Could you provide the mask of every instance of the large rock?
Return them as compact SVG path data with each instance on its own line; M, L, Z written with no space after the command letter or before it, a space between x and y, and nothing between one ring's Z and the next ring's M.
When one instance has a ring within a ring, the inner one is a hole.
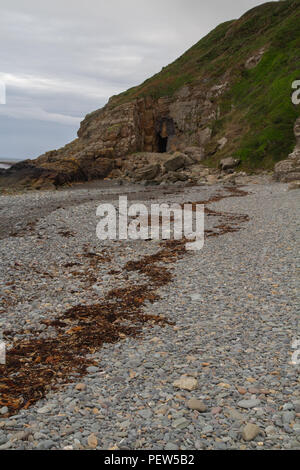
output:
M234 159L233 157L229 157L222 160L221 159L220 166L221 170L225 171L228 170L232 169L236 167L240 164L240 160L238 159Z
M186 158L185 154L178 152L176 152L175 154L164 163L164 166L167 171L175 171L184 167L185 166Z
M184 149L184 153L189 157L195 162L201 162L204 158L205 160L205 155L204 148L202 147L198 147L192 146L194 147L188 147Z
M161 169L159 164L155 164L153 165L149 165L135 172L135 178L138 182L143 180L148 181L152 180L156 178L160 172Z
M175 182L179 181L183 182L188 180L188 176L186 173L178 171L174 172L170 172L165 175L164 175L163 179L171 183L175 183Z
M296 140L296 145L294 151L289 155L287 159L280 162L275 165L274 172L274 177L277 181L286 182L292 182L300 180L300 118L298 118L294 126L294 132Z

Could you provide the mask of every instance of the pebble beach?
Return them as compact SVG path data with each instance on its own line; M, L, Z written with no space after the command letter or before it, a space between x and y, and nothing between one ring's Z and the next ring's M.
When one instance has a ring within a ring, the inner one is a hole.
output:
M75 450L85 449L156 450L197 450L300 449L300 424L299 365L292 360L300 338L297 266L299 250L299 227L296 215L299 207L299 190L289 191L286 184L267 182L232 188L222 184L187 187L152 187L108 185L0 196L0 243L1 261L0 284L0 327L7 349L7 364L0 366L0 449ZM118 197L126 194L131 201L167 203L206 202L205 230L206 236L203 249L198 252L184 252L182 246L162 244L159 240L131 241L101 241L96 238L97 206L103 202L118 203ZM106 321L89 342L83 342L82 351L72 347L72 335L86 334L84 321L95 326L93 314ZM55 355L65 339L70 342L69 357ZM17 386L25 377L28 369L33 375L21 394ZM58 347L46 357L42 346L50 344ZM32 351L26 358L21 351Z

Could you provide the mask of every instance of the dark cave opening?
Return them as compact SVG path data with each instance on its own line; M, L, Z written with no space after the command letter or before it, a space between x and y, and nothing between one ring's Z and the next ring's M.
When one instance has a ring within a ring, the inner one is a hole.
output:
M167 151L168 137L161 137L161 136L159 133L157 136L157 143L158 153L166 153Z

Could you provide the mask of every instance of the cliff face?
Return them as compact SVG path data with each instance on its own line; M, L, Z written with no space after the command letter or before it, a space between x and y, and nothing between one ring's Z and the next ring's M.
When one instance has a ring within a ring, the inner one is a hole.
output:
M216 168L224 157L234 157L246 169L270 169L291 152L295 144L293 129L299 111L291 101L291 83L299 78L300 22L300 0L287 0L264 4L250 11L237 20L222 24L173 63L139 86L111 98L105 107L88 115L81 124L77 139L61 149L49 152L32 161L28 160L13 167L0 178L0 183L12 184L19 183L40 186L99 178L132 176L136 167L139 171L143 165L162 164L157 158L157 154L171 154L179 151L187 157L192 154L194 164Z

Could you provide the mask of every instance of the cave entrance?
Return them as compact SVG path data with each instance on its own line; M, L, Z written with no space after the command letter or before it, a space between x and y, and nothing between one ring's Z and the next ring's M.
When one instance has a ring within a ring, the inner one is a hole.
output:
M159 133L157 136L157 141L158 153L166 153L167 151L168 137L162 137Z
M173 136L175 133L175 128L174 124L173 119L172 119L168 117L157 119L155 128L156 132L156 151L159 153L165 153L168 151L169 137Z

